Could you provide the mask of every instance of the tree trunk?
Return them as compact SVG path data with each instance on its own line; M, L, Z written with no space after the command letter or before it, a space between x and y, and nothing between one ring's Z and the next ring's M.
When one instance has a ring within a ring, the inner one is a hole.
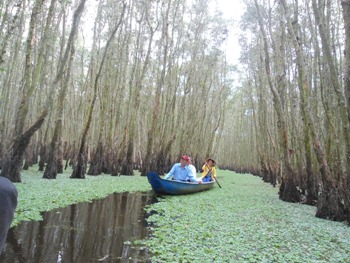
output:
M104 149L103 144L101 139L99 139L98 142L96 149L92 157L90 164L89 169L87 173L89 175L100 175L102 172L103 168L103 164L102 162L103 158L107 158L107 156L104 156L103 153Z
M271 91L273 95L274 107L276 111L277 115L277 125L280 143L283 156L283 160L285 168L285 177L283 177L280 189L280 198L285 201L290 202L300 202L300 192L297 190L295 180L295 173L292 167L290 157L289 151L288 132L287 125L279 93L273 83L270 70L270 61L268 49L268 43L263 21L260 12L257 0L254 0L259 20L260 30L262 34L263 38L264 45L265 63L265 68L269 86Z
M9 25L6 32L4 36L1 32L0 35L0 39L2 39L0 49L0 65L4 63L4 58L3 58L11 36L16 27L17 22L19 18L23 1L20 1L16 4L17 10L11 20L11 22L9 22L10 26ZM11 15L10 14L6 12L5 14L1 14L4 19L1 24L0 27L1 31L4 27L5 17L11 17ZM11 1L7 1L6 5L9 5ZM7 12L9 8L6 8Z
M62 84L63 86L59 89L58 104L56 124L50 146L47 159L47 164L42 178L51 179L56 179L58 171L58 167L62 171L63 163L60 161L64 158L58 154L62 154L62 140L61 136L62 130L62 123L64 106L64 102L69 83L71 73L71 69L73 61L75 48L74 45L75 39L80 21L81 16L83 12L86 0L82 0L74 13L72 26L63 59L60 64L61 66L58 71L58 75L55 79L55 81L52 85L58 86L61 79L65 76Z
M163 52L162 56L160 77L157 81L157 85L155 95L155 99L150 129L148 131L147 138L147 142L146 153L144 158L142 170L141 175L145 177L148 171L154 170L156 162L155 159L155 154L153 153L154 141L158 124L159 116L160 112L161 94L162 89L164 88L166 72L169 47L168 24L170 5L170 1L169 1L165 11L163 23L162 28L162 35L161 42L163 45Z
M325 159L325 155L320 144L316 144L316 153L319 163L321 163L321 168L320 170L322 177L323 188L318 202L316 216L318 217L341 221L344 220L344 206L342 202L342 195L336 184ZM326 58L330 72L330 76L332 85L338 100L338 105L340 113L340 117L342 122L341 126L343 131L345 150L347 158L350 156L350 125L345 104L345 99L341 91L341 88L338 80L333 58L326 34L323 22L316 0L311 0L316 22L318 26L322 43L322 49L327 59ZM347 173L350 173L350 161L345 163Z
M39 119L30 129L30 131L23 132L25 128L25 121L28 113L29 99L33 91L34 87L32 84L33 67L32 62L35 34L34 34L39 12L44 0L37 0L34 5L32 10L26 45L26 53L25 64L24 81L20 103L16 113L16 118L12 142L9 150L3 160L3 168L1 172L1 176L7 177L14 182L21 182L21 176L20 171L21 171L24 153L30 141L30 136L34 133L33 129L40 128L36 126L42 122Z
M4 177L10 175L12 181L19 182L21 181L21 177L20 172L23 160L23 154L28 146L31 136L40 128L48 114L50 108L54 97L55 90L60 79L62 78L65 66L65 62L61 66L54 80L47 93L48 95L44 104L42 112L31 126L24 132L23 132L29 106L29 100L35 88L37 80L41 70L42 63L39 63L34 73L32 64L33 48L35 35L34 34L36 23L38 13L44 1L37 0L33 9L32 13L27 41L26 62L23 92L21 101L16 115L16 119L14 131L14 141L11 146L11 148L4 161L4 168L1 173ZM68 55L69 54L63 58L63 62L67 61ZM45 44L41 47L45 50ZM46 20L50 22L50 17ZM23 142L19 142L18 140L23 140ZM53 14L49 12L49 16ZM86 0L81 1L85 3ZM55 0L52 1L54 4Z
M11 155L6 155L4 161L5 164L1 172L1 176L7 177L14 182L21 182L21 172L24 154L30 142L32 136L41 126L45 119L47 112L43 112L42 114L31 127L30 127L22 134L20 136L13 139L13 143L11 147Z
M81 140L79 150L77 154L77 160L74 166L73 171L70 178L84 179L85 177L86 165L86 161L84 157L85 146L88 133L91 123L92 119L92 115L95 103L97 97L98 85L99 79L101 75L105 60L107 56L107 52L109 51L109 47L119 27L122 23L127 3L123 2L123 8L121 13L120 18L112 32L106 44L101 63L100 64L99 69L94 82L94 86L93 95L89 108L87 116L87 120L84 127Z
M345 56L344 69L344 87L346 99L346 103L349 123L350 123L350 1L348 0L342 0L341 2L344 21L345 37L345 48L344 52ZM350 157L349 155L347 160L350 164Z
M314 185L315 180L312 168L310 133L311 132L316 143L320 146L320 141L318 137L315 132L314 123L311 116L310 109L308 104L309 98L309 89L307 80L305 79L304 68L304 60L300 41L300 38L296 36L295 31L290 20L289 15L287 11L287 6L285 0L281 0L287 21L287 25L290 36L293 44L297 59L298 77L298 85L300 92L300 105L303 123L304 132L304 136L305 158L306 162L307 182L307 204L313 204L317 198ZM298 20L296 17L294 20L294 25L298 27ZM322 160L323 163L327 163L326 160ZM321 147L318 151L322 151ZM323 152L323 156L325 156Z
M343 94L341 86L338 79L339 74L338 74L335 66L334 59L331 52L330 44L329 44L324 23L324 18L319 11L319 9L316 0L312 0L312 4L316 22L318 26L321 39L322 43L322 49L325 55L326 59L330 72L331 83L334 91L337 97L338 106L340 115L341 123L342 130L344 138L344 144L346 156L345 167L348 174L350 173L350 117L348 116L348 112L346 104L346 100Z
M341 2L344 21L345 35L345 49L344 78L344 87L347 105L348 119L350 124L350 0L342 0ZM347 184L345 191L346 195L345 210L348 222L350 223L350 170L347 170L346 179ZM350 164L350 154L346 156L346 162Z
M125 158L121 166L121 174L126 175L133 175L134 165L134 147L136 135L136 131L137 117L139 113L140 103L140 94L142 90L142 84L146 76L147 70L149 66L150 58L152 47L153 38L155 31L152 27L149 21L149 16L147 10L144 10L145 14L145 19L149 27L150 32L150 36L148 38L148 45L145 60L142 66L141 70L135 70L141 63L139 57L143 50L143 46L144 44L141 40L141 24L142 20L139 21L139 33L137 37L136 47L135 54L134 66L132 72L133 76L129 82L130 104L129 114L130 118L127 124L129 128L128 144ZM139 75L135 73L140 71Z

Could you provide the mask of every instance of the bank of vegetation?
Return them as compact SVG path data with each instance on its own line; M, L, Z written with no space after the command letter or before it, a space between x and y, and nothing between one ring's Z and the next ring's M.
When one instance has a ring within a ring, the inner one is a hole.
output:
M216 186L211 190L191 195L159 197L157 202L145 208L150 229L151 235L149 239L137 241L131 245L142 250L146 249L151 257L151 262L314 262L350 262L350 228L343 222L334 222L313 217L317 207L283 202L278 197L278 189L264 182L258 177L247 174L239 174L227 171L219 170L219 178L222 188ZM56 180L45 180L37 169L32 168L22 174L22 183L16 183L19 193L19 201L13 225L17 224L24 220L41 220L41 212L68 205L103 198L115 192L151 191L151 187L146 178L139 175L114 177L106 174L97 177L88 175L85 180L73 180L69 178L71 171L58 176Z
M140 243L147 246L151 253L153 253L152 262L292 262L299 263L308 262L312 263L341 262L350 262L350 249L348 245L350 241L350 228L344 223L337 222L321 219L315 217L316 207L284 202L278 198L278 189L268 184L263 183L260 178L247 174L239 174L227 171L220 171L219 177L222 188L216 187L211 190L197 194L181 196L169 196L148 207L148 211L157 211L148 218L148 222L152 224L152 235L150 239Z
M42 212L49 211L58 208L81 202L88 202L97 199L104 198L113 193L144 191L150 191L151 189L146 177L140 177L139 173L134 176L122 176L114 177L109 174L105 174L98 177L92 176L87 176L85 180L72 180L69 178L72 170L70 169L58 176L57 180L46 180L42 178L42 173L37 171L38 167L35 166L22 173L22 182L15 184L19 194L18 203L12 226L18 225L21 221L42 220Z

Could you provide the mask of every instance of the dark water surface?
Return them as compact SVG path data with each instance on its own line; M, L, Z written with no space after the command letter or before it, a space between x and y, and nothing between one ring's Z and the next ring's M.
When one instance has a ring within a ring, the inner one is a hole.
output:
M145 219L146 215L143 208L156 200L151 192L138 192L134 193L123 193L113 194L103 199L76 204L43 213L44 221L37 221L23 222L9 231L5 248L0 257L0 263L54 263L58 262L67 263L104 262L150 262L147 251L133 246L131 241L147 238L149 234Z

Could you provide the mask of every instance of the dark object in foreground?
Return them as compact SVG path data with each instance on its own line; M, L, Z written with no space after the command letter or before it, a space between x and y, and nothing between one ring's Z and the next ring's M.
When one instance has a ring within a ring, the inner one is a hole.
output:
M172 180L166 180L161 178L157 173L153 172L149 172L147 175L148 180L152 187L155 193L159 194L176 195L189 194L198 192L210 189L212 188L215 182L215 181L203 183L201 184L196 183L184 182Z
M7 178L0 176L0 255L2 251L5 244L6 239L8 231L11 225L14 215L15 210L17 206L18 193L16 188L14 184Z

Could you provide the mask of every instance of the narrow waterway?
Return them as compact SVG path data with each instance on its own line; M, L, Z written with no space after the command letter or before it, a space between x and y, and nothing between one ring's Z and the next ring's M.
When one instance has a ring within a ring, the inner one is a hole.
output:
M37 221L23 222L9 231L5 248L0 257L0 263L54 263L58 262L67 263L106 262L148 262L149 256L147 250L133 246L132 241L147 238L149 234L147 228L144 207L156 200L151 192L137 192L135 193L116 193L102 199L77 204L43 213L44 221Z

